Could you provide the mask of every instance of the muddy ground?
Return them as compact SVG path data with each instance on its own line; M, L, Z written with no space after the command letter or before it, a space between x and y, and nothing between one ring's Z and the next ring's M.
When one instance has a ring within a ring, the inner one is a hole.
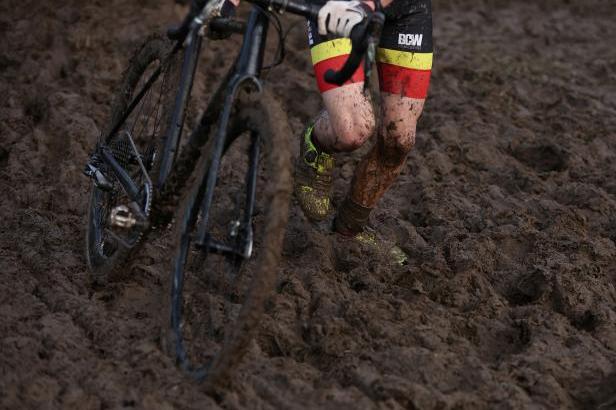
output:
M102 289L91 289L84 261L84 214L88 185L80 170L107 116L109 96L132 50L146 34L177 20L169 0L99 1L1 1L0 6L0 193L0 409L217 408L614 409L616 404L616 5L603 0L471 1L435 0L434 9L436 55L430 98L421 122L416 146L401 177L381 203L372 221L379 231L396 239L411 256L410 266L396 270L367 255L342 255L323 227L311 227L293 204L277 290L255 343L231 387L216 401L183 376L158 349L158 310L162 280L168 276L159 242L147 244L123 280ZM269 73L270 84L284 101L295 132L320 109L301 20L286 20L298 26L289 36L287 62ZM219 57L198 81L195 96L202 106L224 67ZM358 155L343 158L338 169L336 203L341 202ZM227 63L238 40L210 44L203 60L222 55Z

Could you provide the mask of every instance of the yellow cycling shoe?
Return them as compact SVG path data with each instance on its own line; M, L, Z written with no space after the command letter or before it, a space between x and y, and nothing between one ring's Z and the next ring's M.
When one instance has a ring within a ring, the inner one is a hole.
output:
M408 255L394 243L384 238L375 231L368 227L369 217L373 209L358 204L348 196L340 206L334 224L334 229L343 240L351 241L359 245L363 248L380 255L395 265L402 266L408 264Z
M331 211L331 202L330 198L333 178L334 158L331 154L319 151L314 144L311 137L314 125L310 124L306 129L300 143L300 154L296 161L295 172L295 194L302 210L308 219L315 222L322 221L328 217Z
M403 266L408 264L408 255L400 248L396 245L382 238L375 232L365 228L365 230L350 237L350 239L367 248L385 257L394 265Z

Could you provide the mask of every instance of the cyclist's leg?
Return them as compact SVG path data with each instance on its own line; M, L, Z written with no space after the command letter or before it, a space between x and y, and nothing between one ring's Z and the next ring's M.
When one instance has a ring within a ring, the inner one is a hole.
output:
M347 58L351 48L349 39L328 40L317 33L315 22L308 22L308 30L312 61L314 68L318 87L322 95L325 108L315 119L312 138L318 147L327 152L346 152L355 150L362 145L374 132L375 125L373 109L370 100L364 95L363 90L364 75L363 68L358 69L351 79L341 86L326 83L323 77L325 72L329 69L339 70Z
M344 233L352 233L361 231L368 220L370 212L392 184L404 166L407 155L414 145L417 122L422 112L429 85L432 63L432 28L430 0L423 0L416 9L393 24L386 24L377 57L381 95L381 123L376 144L358 165L348 196L340 208L336 222L336 229Z
M313 134L313 140L324 152L349 152L361 147L370 136L374 133L375 127L374 115L371 103L363 94L363 82L359 83L349 84L324 92L322 96L325 108L316 118Z
M312 59L319 88L323 97L325 108L307 127L300 141L300 154L297 159L295 177L295 191L296 197L306 217L314 222L326 219L332 210L330 198L334 164L333 152L351 151L361 146L374 132L374 118L371 102L363 95L364 71L358 70L347 83L340 87L324 82L323 74L330 68L336 70L341 68L350 51L350 43L348 39L328 40L312 34L317 32L313 22L309 22L309 35Z
M350 199L366 208L373 208L391 185L404 166L406 157L414 145L416 132L416 125L424 106L425 99L411 98L389 93L381 93L381 113L383 121L378 133L377 142L358 165L350 192Z

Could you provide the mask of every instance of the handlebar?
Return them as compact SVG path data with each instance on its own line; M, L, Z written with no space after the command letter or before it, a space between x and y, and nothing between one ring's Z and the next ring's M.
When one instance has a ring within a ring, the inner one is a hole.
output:
M361 63L365 54L369 51L369 47L374 46L378 43L385 20L384 14L380 11L375 11L364 22L354 27L350 34L351 46L352 44L351 53L340 70L336 71L329 69L325 72L324 77L326 82L340 86L350 79ZM371 61L367 61L366 64L371 64ZM370 55L371 59L375 56Z
M381 13L373 13L370 17L360 24L356 25L350 33L351 48L351 52L348 57L343 66L340 70L336 71L329 69L325 72L324 77L326 82L340 86L346 82L355 73L362 61L362 59L368 48L369 42L369 38L373 25L378 22L379 17Z
M344 84L354 73L358 68L371 44L378 43L385 18L379 6L365 21L353 28L350 37L352 48L349 56L340 70L336 71L330 69L325 73L324 77L327 82L338 85ZM321 6L301 0L245 0L266 9L275 11L281 14L287 12L305 17L312 20L316 20ZM167 31L168 37L173 40L182 41L187 37L195 21L201 17L204 11L192 6L190 11L179 27ZM217 17L211 20L211 29L239 33L244 32L244 24L224 18ZM210 0L206 3L218 2L222 4L223 0Z

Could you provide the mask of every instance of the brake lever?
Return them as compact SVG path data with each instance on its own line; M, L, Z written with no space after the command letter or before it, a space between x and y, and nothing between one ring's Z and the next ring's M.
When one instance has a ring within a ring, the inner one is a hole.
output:
M189 32L192 32L194 30L198 30L200 36L205 36L205 30L212 19L216 17L220 17L221 15L222 6L224 5L225 0L209 0L197 15L193 19L191 23ZM192 37L188 36L186 41L186 45L189 45Z

